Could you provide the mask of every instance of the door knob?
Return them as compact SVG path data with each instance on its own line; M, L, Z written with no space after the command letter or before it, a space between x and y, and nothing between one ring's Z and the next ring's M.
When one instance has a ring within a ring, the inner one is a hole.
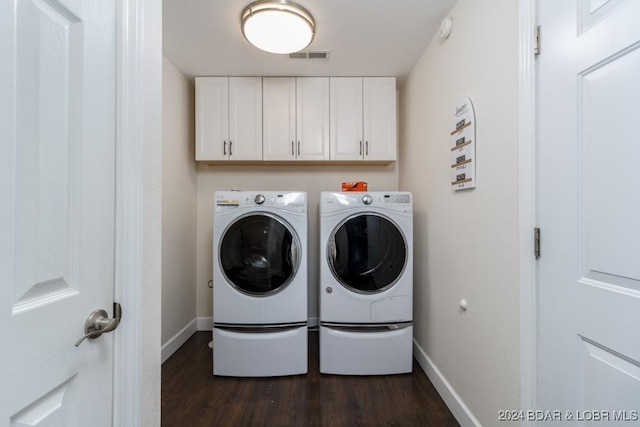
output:
M85 322L85 335L74 344L77 348L86 338L93 339L97 338L103 334L115 330L119 324L122 316L122 310L120 304L114 301L114 317L109 319L106 310L98 309L94 310L89 316Z

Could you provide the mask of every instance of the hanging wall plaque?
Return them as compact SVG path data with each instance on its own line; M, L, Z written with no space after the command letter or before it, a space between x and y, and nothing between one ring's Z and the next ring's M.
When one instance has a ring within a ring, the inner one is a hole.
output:
M454 190L459 190L475 188L476 179L475 178L476 163L475 152L475 116L473 106L471 100L467 97L458 102L455 108L453 119L453 129L450 134L451 136L451 185Z

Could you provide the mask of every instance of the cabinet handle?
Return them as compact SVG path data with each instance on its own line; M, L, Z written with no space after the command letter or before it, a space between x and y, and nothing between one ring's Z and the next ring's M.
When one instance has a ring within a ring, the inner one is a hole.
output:
M369 154L368 145L368 141L365 141L365 155L368 156Z
M359 155L362 155L362 141L360 141L359 144Z
M232 153L232 141L229 141L229 154L231 157Z
M295 156L294 145L294 141L291 141L291 150L292 156Z
M299 157L300 155L300 141L298 141L297 144L297 153Z
M226 152L226 141L223 141L223 155L227 156L225 155L227 154Z

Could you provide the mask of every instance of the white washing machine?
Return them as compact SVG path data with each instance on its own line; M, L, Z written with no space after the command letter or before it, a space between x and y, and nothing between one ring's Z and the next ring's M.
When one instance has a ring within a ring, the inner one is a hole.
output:
M378 375L412 372L413 328L413 226L412 195L408 192L346 192L340 193L322 192L320 202L320 356L320 373L352 375Z
M305 192L247 191L219 191L214 194L213 237L213 370L214 375L248 377L278 376L307 373L307 320L308 314L307 289L308 285L307 262L307 197Z

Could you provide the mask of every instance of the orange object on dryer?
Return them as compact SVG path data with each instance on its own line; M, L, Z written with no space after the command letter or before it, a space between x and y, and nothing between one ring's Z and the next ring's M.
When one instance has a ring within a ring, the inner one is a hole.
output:
M344 192L351 191L362 192L367 191L368 187L367 182L361 181L358 181L354 182L342 182L342 191Z

